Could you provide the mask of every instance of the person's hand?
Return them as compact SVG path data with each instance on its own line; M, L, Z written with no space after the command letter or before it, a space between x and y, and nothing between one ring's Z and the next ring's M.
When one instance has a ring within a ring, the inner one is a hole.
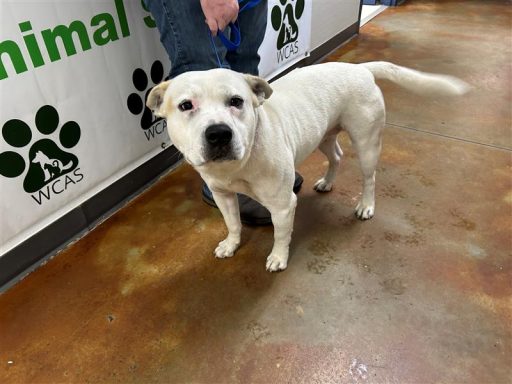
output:
M239 6L237 0L200 0L201 7L205 16L206 20L205 20L209 28L213 35L216 35L218 30L222 31L231 22L235 22L238 16Z

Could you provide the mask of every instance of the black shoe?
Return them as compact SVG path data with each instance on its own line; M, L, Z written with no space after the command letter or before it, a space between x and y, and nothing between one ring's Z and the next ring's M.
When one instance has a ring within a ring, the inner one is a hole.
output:
M239 207L240 211L241 222L246 225L263 226L272 224L270 212L260 204L247 196L240 194L238 194ZM212 206L217 207L213 198L212 194L207 185L203 183L202 195L203 201ZM303 177L297 173L294 174L296 176L293 189L294 193L298 193L300 191L303 181Z

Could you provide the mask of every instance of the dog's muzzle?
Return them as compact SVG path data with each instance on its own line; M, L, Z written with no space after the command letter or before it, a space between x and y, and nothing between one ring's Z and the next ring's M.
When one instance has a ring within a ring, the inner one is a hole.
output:
M213 161L234 160L235 158L232 148L233 131L227 124L215 124L208 127L205 132L205 139L207 146L206 156L208 160Z

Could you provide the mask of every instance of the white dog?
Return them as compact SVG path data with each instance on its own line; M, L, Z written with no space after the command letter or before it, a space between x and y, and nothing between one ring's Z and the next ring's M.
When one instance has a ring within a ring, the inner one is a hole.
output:
M223 215L229 232L227 238L219 243L214 255L219 258L232 257L240 243L241 225L236 193L245 194L259 202L270 211L274 228L274 245L265 265L269 272L286 269L297 197L293 192L295 167L317 148L324 153L329 162L327 173L313 185L316 191L326 192L332 189L342 152L337 142L337 134L344 129L348 133L359 157L364 178L362 197L356 208L357 217L364 220L373 217L375 208L375 171L381 148L381 136L385 121L385 108L382 93L373 80L383 78L396 83L413 92L430 95L462 95L468 88L467 84L453 77L423 73L385 62L371 62L362 64L328 63L298 69L269 85L264 79L224 69L185 73L154 88L149 95L147 105L158 116L166 118L170 138L186 159L200 174L212 191L214 199Z

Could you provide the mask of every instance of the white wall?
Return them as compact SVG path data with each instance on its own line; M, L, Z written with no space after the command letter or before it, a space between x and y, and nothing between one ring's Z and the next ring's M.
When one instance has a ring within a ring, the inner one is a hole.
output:
M358 20L360 4L360 0L309 0L313 2L312 17L311 48L314 49L327 41L337 34L350 26Z

